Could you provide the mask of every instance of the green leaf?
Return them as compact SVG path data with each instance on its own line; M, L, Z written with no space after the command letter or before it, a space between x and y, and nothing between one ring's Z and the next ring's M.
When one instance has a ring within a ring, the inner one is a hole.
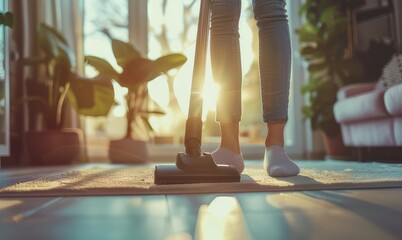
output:
M10 12L6 12L4 13L0 13L0 25L4 25L9 27L12 28L14 27L14 17L12 13Z
M337 44L337 41L341 40L342 41L346 41L347 23L347 21L345 17L338 17L338 18L331 22L331 24L328 24L327 35L326 33L328 45L330 46L333 44Z
M124 67L130 60L141 57L139 51L136 50L134 46L129 43L124 42L116 39L112 39L112 48L116 61L118 65L124 68Z
M114 90L110 79L104 78L99 76L95 78L83 78L77 77L71 80L71 90L68 96L71 104L76 110L80 114L86 116L106 116L109 112L111 107L115 104L114 99Z
M103 59L95 56L86 56L85 58L85 62L95 68L99 73L101 75L107 78L113 79L117 79L119 75L119 73L114 69L110 63Z
M312 42L316 41L319 36L316 35L318 34L313 33L300 31L296 31L296 32L298 35L299 41L302 42Z
M187 61L187 59L184 55L180 54L171 54L159 58L154 62L156 63L155 66L156 70L160 72L166 73L170 70L181 66Z
M127 87L134 90L143 84L154 79L162 74L172 69L180 66L185 63L187 59L184 55L178 54L171 54L159 58L155 61L143 58L138 58L130 60L125 66L122 73L119 78L118 81L121 86Z
M320 21L326 23L332 19L336 14L338 10L338 6L337 5L333 5L325 8L322 12L320 17Z
M303 106L302 108L302 112L304 120L308 119L312 117L314 113L311 106Z
M306 23L304 24L302 24L296 31L297 34L300 42L306 42L317 41L320 36L318 34L318 29L314 26L312 24Z
M323 62L319 63L313 63L309 64L308 69L309 72L316 72L327 71L327 68L328 66L326 62Z
M39 28L39 39L41 47L45 50L46 53L50 58L60 56L66 57L69 61L70 65L74 68L76 64L76 60L75 55L72 49L70 49L64 37L55 29L45 24L41 24Z
M146 116L150 115L151 114L160 115L164 115L167 114L163 111L159 110L145 110L147 111L142 110L141 113Z
M129 61L125 66L123 70L118 79L116 79L121 86L126 87L135 91L143 84L155 78L161 74L155 68L155 62L151 60L143 58L137 58Z
M141 120L143 121L144 125L149 132L153 132L154 130L147 117L143 116L141 116Z
M62 43L67 44L67 40L65 39L63 35L54 28L50 26L43 23L39 25L39 31L42 33L48 33L48 34L53 36L58 41Z
M317 48L310 46L305 46L301 48L300 51L301 55L305 56L310 55L312 55L316 53L317 52Z

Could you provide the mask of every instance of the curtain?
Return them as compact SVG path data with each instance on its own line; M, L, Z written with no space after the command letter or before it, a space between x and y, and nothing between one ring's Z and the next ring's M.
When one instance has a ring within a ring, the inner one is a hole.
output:
M83 0L43 0L42 10L44 11L43 18L44 16L43 22L56 28L60 32L61 32L66 39L69 45L75 52L77 64L76 71L81 74L83 74L83 66L84 62L83 51ZM67 105L66 113L64 121L64 125L67 127L79 127L80 125L79 117L73 109Z

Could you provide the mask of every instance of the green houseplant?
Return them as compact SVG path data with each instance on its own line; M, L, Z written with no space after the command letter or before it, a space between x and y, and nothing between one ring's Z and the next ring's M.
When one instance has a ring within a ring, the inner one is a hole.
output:
M139 136L138 129L148 131L152 131L152 127L148 121L149 114L165 114L159 109L149 109L148 106L149 99L148 94L147 83L172 69L182 66L188 60L183 54L169 54L154 60L149 59L141 56L139 52L132 44L115 39L111 39L112 48L116 63L120 66L122 70L115 70L110 63L105 60L95 56L86 56L87 63L92 66L103 76L114 79L120 86L127 88L126 101L126 119L127 124L124 139L116 140L111 140L109 148L109 157L112 162L145 162L147 157L146 142ZM141 145L137 150L133 150L133 145Z
M69 103L79 114L91 116L103 116L107 114L114 103L114 94L111 79L106 76L98 76L94 78L88 78L80 76L74 71L76 58L75 54L69 47L64 37L57 31L53 28L42 23L38 29L39 43L43 54L40 57L24 59L24 63L38 70L42 68L44 72L41 82L37 82L37 91L30 94L24 101L28 101L37 105L43 115L43 129L39 131L32 131L27 133L27 147L32 161L39 164L63 164L79 159L82 153L82 132L78 129L68 129L64 128L63 123L67 98Z
M350 58L346 56L348 43L347 30L347 22L346 9L354 9L364 4L363 0L350 1L346 0L306 0L300 9L300 15L305 18L305 23L300 26L296 31L300 45L300 53L307 64L307 69L309 74L308 81L302 85L301 92L308 97L310 103L302 108L302 113L305 119L310 119L312 130L321 130L324 135L330 139L340 139L340 127L336 122L333 113L333 106L336 101L336 95L338 90L343 86L357 80L362 73L362 68L360 62L355 58Z

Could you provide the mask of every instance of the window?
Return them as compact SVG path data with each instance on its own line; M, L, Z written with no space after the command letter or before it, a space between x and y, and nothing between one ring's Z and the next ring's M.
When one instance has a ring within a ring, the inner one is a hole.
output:
M158 142L158 136L169 140L174 144L182 144L187 115L191 84L199 8L200 0L147 0L147 14L144 14L141 20L143 27L147 23L146 44L148 57L153 59L169 53L178 52L187 56L188 62L178 71L170 71L167 76L161 76L148 84L150 97L166 110L165 116L151 117L150 121L155 130L155 142ZM250 0L243 0L240 25L243 80L243 107L243 113L241 125L242 142L247 146L263 143L266 132L265 125L262 121L258 72L258 38L251 6ZM129 16L139 9L129 6L128 0L85 0L84 51L85 55L93 55L110 60L114 59L108 35L127 42L130 35L135 35L129 25ZM86 123L88 142L91 146L88 153L92 155L91 149L106 154L107 139L123 137L125 121L124 90L116 84L115 87L117 104L107 118L87 118ZM205 127L203 131L203 140L206 144L219 142L219 126L215 121L215 98L218 90L213 81L209 63L207 63L207 70L205 85L211 95L204 98L203 117ZM299 149L296 131L298 127L295 123L299 120L297 108L294 104L300 97L297 91L291 90L289 112L289 120L286 130L286 144L289 152L293 152ZM94 74L93 69L87 68L87 74ZM294 84L292 79L292 88L296 88L300 84ZM297 14L289 14L289 16L297 16ZM293 71L292 76L296 76Z
M128 41L129 36L128 27L128 13L127 0L85 0L84 4L84 55L91 55L103 58L112 63L115 68L119 66L113 62L114 58L111 46L111 42L109 36L119 39L123 41ZM91 159L95 161L106 159L109 139L118 138L124 134L124 123L125 105L124 95L126 90L122 88L116 83L114 83L116 106L112 108L110 114L106 117L85 117L85 129L87 138L88 154ZM85 71L87 75L92 76L96 74L95 70L90 67L86 67Z

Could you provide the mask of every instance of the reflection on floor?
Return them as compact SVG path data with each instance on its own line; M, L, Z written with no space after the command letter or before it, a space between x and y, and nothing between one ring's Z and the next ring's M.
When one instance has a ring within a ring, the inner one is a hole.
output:
M170 240L183 239L300 239L402 239L401 221L402 217L402 188L388 189L355 190L276 192L270 192L227 194L164 195L132 196L84 197L44 197L0 198L0 239L138 239L166 239ZM42 173L31 173L30 176L38 177ZM17 176L8 176L15 180ZM6 176L3 169L1 176Z

